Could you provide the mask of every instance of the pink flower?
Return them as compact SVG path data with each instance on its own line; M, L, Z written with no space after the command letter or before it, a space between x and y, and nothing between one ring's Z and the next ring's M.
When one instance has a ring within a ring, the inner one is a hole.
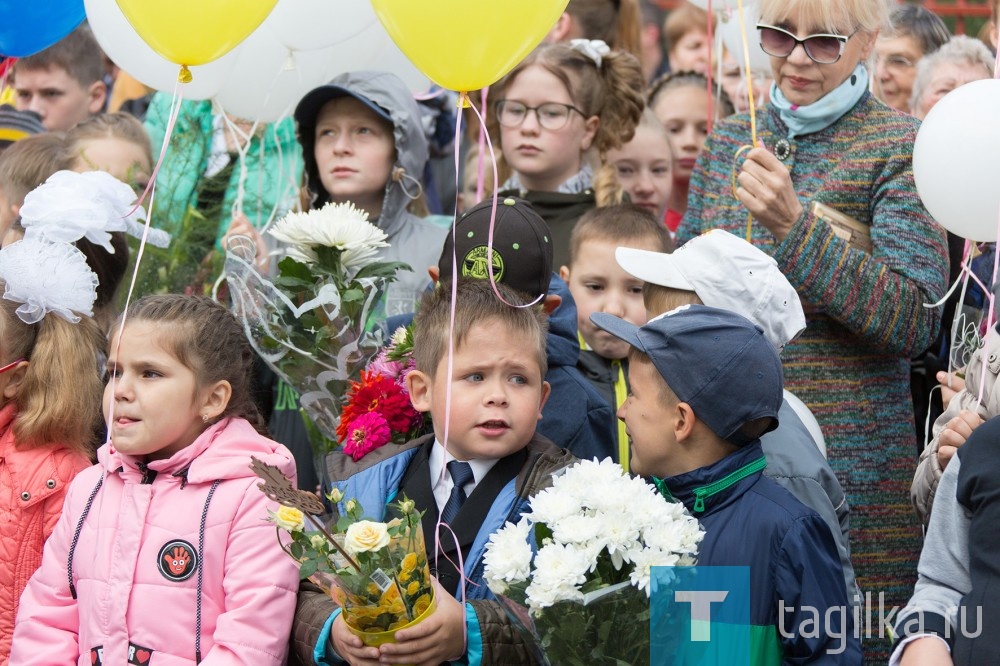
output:
M367 369L369 373L386 376L392 379L397 379L404 368L403 364L398 361L389 361L384 351L372 360Z
M354 419L348 427L347 437L344 446L344 452L350 455L354 461L358 461L368 453L388 443L391 439L391 433L386 418L377 412L373 411L361 415Z

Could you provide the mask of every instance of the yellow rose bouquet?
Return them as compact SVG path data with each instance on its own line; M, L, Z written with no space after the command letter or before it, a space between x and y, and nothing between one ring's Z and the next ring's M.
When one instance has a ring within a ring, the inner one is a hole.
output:
M368 645L375 646L392 641L396 630L420 622L434 611L435 601L421 523L422 512L415 510L414 502L405 498L387 507L396 516L386 522L367 520L362 506L354 499L344 500L343 494L335 488L328 497L333 505L343 507L342 514L326 522L322 519L323 505L315 495L296 489L274 468L255 460L251 467L264 481L260 489L280 505L277 511L269 512L268 520L275 524L280 545L288 555L300 563L300 577L311 581L328 593L341 608L347 626Z

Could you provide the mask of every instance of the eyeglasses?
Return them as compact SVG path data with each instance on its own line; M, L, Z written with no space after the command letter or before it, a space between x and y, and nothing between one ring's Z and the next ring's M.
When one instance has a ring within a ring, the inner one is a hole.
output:
M887 70L897 72L902 72L910 69L914 67L916 63L905 57L897 55L891 55L884 58L876 58L876 65L881 65Z
M535 112L539 125L546 130L555 131L559 130L566 126L573 110L585 118L586 116L582 111L571 105L553 102L543 104L536 107L530 107L521 102L510 100L499 100L496 104L496 111L499 124L504 127L512 129L520 127L526 119L529 111Z
M838 61L841 57L848 41L858 30L846 36L833 34L815 34L799 39L791 33L781 28L764 24L758 24L761 48L764 52L773 57L784 58L789 57L796 47L801 44L806 54L810 59L819 64L831 64Z

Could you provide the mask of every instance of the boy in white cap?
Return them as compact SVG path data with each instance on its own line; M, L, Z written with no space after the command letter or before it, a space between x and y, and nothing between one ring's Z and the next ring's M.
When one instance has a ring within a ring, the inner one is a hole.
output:
M778 353L806 327L806 321L798 295L771 257L749 243L725 231L712 230L690 241L670 254L620 247L616 251L616 260L625 271L645 282L643 293L647 313L651 318L685 304L702 304L734 312L748 318L761 328ZM763 436L761 442L768 464L764 473L818 513L828 525L837 544L849 600L856 605L859 601L849 544L849 507L844 491L822 453L822 433L808 408L791 393L784 390L778 429Z

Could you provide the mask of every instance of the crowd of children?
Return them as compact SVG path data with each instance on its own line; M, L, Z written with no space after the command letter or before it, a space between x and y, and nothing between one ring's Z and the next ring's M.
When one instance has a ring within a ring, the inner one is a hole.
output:
M727 17L684 2L667 14L646 0L571 0L544 42L488 89L486 123L496 153L461 144L454 221L434 215L454 192L426 167L447 105L421 104L395 73L345 72L302 96L290 117L270 124L232 117L210 102L184 102L167 141L170 96L157 92L137 106L145 117L106 112L114 81L87 26L10 68L13 106L0 106L0 353L0 663L530 664L538 653L484 582L484 550L492 534L524 514L528 501L577 459L609 458L691 512L705 529L698 565L750 567L749 664L985 664L1000 659L994 619L995 445L999 332L981 325L982 341L943 404L921 404L924 350L938 334L941 313L917 304L943 296L949 248L915 194L911 160L916 115L927 115L929 70L951 52L980 78L988 60L923 7L899 7L888 24L890 1L760 0L760 45L772 60L774 83L755 93L761 143L746 147L748 85L733 54L716 52L709 37ZM249 237L259 273L272 277L286 249L263 232L286 212L349 202L387 236L376 258L405 264L376 307L383 328L412 325L414 369L404 376L406 395L427 424L421 437L356 456L314 453L297 392L265 366L224 296L207 296L231 241ZM277 504L258 489L251 458L273 465L301 489L326 496L326 509L346 514L348 497L378 521L403 494L421 511L436 595L433 613L382 645L365 645L329 594L299 579L298 564L281 549L266 518ZM835 235L814 211L817 202L865 220L870 234L866 251ZM895 380L912 355L917 416L940 413L919 459L911 455L913 403ZM166 247L169 266L140 265L123 311L146 211L151 205L149 243ZM871 595L898 605L917 586L889 636L888 621L871 632ZM165 144L153 201L143 199ZM969 316L982 316L967 300L952 304ZM913 474L911 521L903 483ZM886 129L869 136L856 115ZM912 542L923 519L924 550Z

